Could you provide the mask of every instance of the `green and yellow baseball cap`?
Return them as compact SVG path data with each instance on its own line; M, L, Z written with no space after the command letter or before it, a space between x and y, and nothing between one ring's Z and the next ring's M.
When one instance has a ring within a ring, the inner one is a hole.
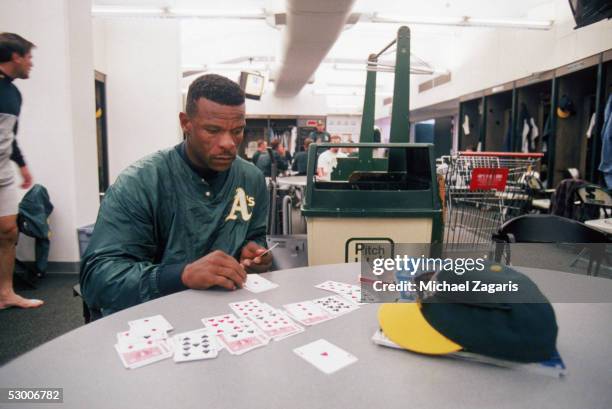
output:
M487 264L482 271L471 271L461 275L450 272L441 271L431 278L437 283L445 282L450 286L468 285L472 288L502 288L503 284L512 283L517 291L439 291L421 295L417 303L382 304L378 313L380 327L388 338L405 349L422 354L437 355L448 354L462 350L501 359L520 362L537 362L549 359L556 354L556 341L558 329L553 308L537 286L526 276L509 267L498 264Z

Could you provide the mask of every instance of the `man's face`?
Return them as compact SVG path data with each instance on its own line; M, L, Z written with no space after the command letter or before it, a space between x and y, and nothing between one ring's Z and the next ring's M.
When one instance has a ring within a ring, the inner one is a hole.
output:
M317 124L316 126L317 132L323 132L325 128L323 124Z
M237 149L243 139L245 124L245 105L231 106L219 104L201 97L197 102L197 112L191 117L185 113L180 114L181 127L186 134L186 148L190 158L195 161L196 166L220 172L229 169L237 154Z
M30 51L23 56L21 56L17 53L13 53L13 57L12 60L15 65L16 78L25 79L29 78L29 74L33 66L32 59L32 55Z
M341 143L341 139L338 137L331 137L330 139L330 143ZM329 149L334 153L338 153L339 149L338 147L333 147Z

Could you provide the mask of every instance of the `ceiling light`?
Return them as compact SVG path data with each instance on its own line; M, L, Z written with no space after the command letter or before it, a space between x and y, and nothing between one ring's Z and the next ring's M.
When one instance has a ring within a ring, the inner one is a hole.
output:
M219 10L197 9L175 8L145 8L105 6L92 6L92 15L96 16L147 17L182 18L224 19L255 19L262 20L266 18L265 10L244 10L240 11L232 10Z
M516 19L504 18L498 19L476 18L467 16L457 17L437 17L415 16L395 16L373 13L370 18L370 22L383 23L425 25L460 26L469 27L515 28L541 30L550 30L554 24L554 20L538 20Z
M552 28L553 22L552 20L525 20L493 19L485 19L473 18L469 17L467 21L471 26L493 27L516 28L524 28L531 29L548 30Z
M366 71L364 70L380 72L394 73L395 71L394 67L367 67L366 64L361 65L347 64L334 64L333 67L335 70L342 71ZM417 75L428 75L432 74L436 72L436 70L431 68L427 68L419 65L417 66L412 65L410 71L410 73Z
M92 6L92 15L97 16L105 16L103 15L112 16L162 16L166 11L162 8L146 8L124 7Z
M393 23L418 24L439 25L458 25L464 22L465 18L463 17L437 17L415 16L394 16L383 14L373 13L372 21L378 22Z
M360 97L365 95L365 91L363 88L351 90L347 89L321 88L323 89L314 89L313 92L314 95L335 96L360 96ZM392 92L388 91L376 91L376 96L392 96Z
M218 10L192 9L169 8L168 12L171 16L179 18L182 17L205 18L234 19L265 19L266 15L263 10L244 10L240 11L232 10Z

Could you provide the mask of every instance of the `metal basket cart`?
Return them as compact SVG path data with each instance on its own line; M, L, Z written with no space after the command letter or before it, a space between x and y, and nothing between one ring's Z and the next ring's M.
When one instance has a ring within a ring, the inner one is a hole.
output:
M441 172L444 176L445 218L444 242L448 244L483 244L490 243L493 236L505 221L529 211L531 203L530 191L526 183L527 176L534 175L538 168L542 153L478 152L459 152L455 155L443 157Z

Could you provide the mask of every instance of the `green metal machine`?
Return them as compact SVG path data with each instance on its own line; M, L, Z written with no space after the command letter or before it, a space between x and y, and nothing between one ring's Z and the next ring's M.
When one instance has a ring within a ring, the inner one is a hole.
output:
M366 243L440 243L442 239L442 212L436 177L433 144L409 144L409 129L410 30L406 27L400 27L396 38L381 51L369 57L360 139L360 143L320 144L310 144L309 151L306 191L302 211L307 221L309 265L359 261ZM379 56L396 44L395 75L389 143L373 143L376 77ZM343 149L358 149L358 153L354 153L348 157L334 156L335 166L329 177L323 178L317 175L318 163L327 150L341 151Z

